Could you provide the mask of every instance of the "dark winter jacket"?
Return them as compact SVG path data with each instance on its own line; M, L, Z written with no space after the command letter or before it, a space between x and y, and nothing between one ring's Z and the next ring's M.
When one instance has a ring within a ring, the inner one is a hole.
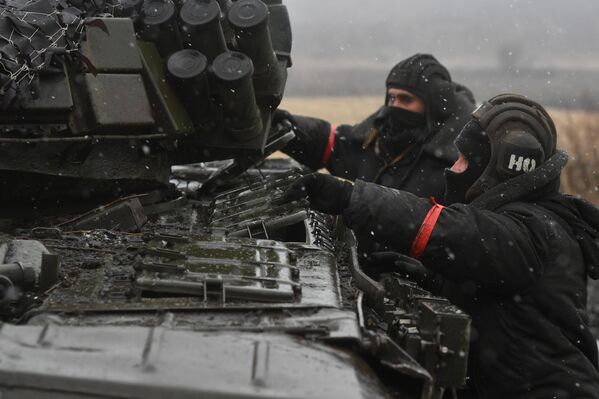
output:
M599 278L599 210L582 200L557 193L560 172L567 160L565 154L559 152L539 168L498 185L468 204L456 204L443 208L420 258L426 267L446 277L448 297L472 316L473 326L470 354L470 390L481 398L599 398L599 374L597 370L597 344L589 330L586 312L587 277ZM429 200L417 197L409 193L358 181L354 187L350 203L344 215L346 224L358 232L373 233L376 240L392 246L399 252L410 254L414 249L416 237L431 208Z
M314 170L325 168L333 175L350 180L359 179L384 185L389 187L401 189L426 197L433 196L439 200L443 199L445 188L443 170L451 166L458 157L453 141L469 117L474 107L474 100L469 90L457 84L455 86L457 103L456 112L443 123L431 130L425 140L409 148L400 160L390 165L393 160L386 159L375 150L375 141L368 142L368 137L372 130L376 112L358 125L341 125L335 128L326 121L310 117L293 116L296 133L296 139L291 142L284 151L299 162Z

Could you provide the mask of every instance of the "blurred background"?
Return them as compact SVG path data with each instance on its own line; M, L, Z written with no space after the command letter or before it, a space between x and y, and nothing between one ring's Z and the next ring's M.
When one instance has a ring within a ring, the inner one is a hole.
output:
M295 64L291 71L287 93L293 96L344 95L375 95L383 93L386 74L396 62L418 52L432 53L450 70L455 80L467 85L481 98L487 98L501 91L516 90L539 100L547 105L571 108L599 109L599 14L599 2L595 0L513 0L507 1L485 0L418 0L287 0L294 36L293 60Z
M384 81L391 67L401 60L417 52L432 53L448 68L454 80L464 84L470 88L479 102L501 92L511 91L526 95L548 106L558 126L560 146L570 152L571 160L563 179L564 190L576 193L599 203L599 157L595 137L599 130L599 54L599 0L506 0L418 0L284 0L290 14L293 32L293 66L290 70L285 99L282 106L292 112L324 118L334 123L356 123L382 105L385 90Z

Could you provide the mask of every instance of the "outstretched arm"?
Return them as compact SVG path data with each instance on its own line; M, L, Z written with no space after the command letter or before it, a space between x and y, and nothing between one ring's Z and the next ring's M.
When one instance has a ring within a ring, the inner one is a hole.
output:
M308 167L312 170L317 170L327 166L327 161L334 148L335 142L335 128L328 122L320 119L290 114L289 112L282 110L277 110L273 118L273 124L286 119L291 124L296 137L282 150L287 154L302 164Z
M506 211L498 213L482 210L463 204L457 204L434 211L430 201L403 191L399 191L368 183L356 181L349 204L344 213L345 222L351 228L363 234L371 234L376 241L392 246L399 252L413 255L414 250L421 250L420 259L426 267L456 282L473 281L481 286L504 293L519 292L533 285L543 270L543 258L550 250L547 246L548 227L538 218L523 211ZM436 212L437 220L430 226ZM422 232L428 230L429 236Z

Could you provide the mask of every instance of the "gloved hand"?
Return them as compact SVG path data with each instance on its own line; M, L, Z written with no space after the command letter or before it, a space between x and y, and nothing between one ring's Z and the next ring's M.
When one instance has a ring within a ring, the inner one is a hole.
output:
M313 173L304 176L295 181L286 191L283 197L285 201L291 201L300 199L307 196L312 208L322 212L334 215L342 214L349 204L353 188L352 184L346 181L338 179L330 175L318 173Z
M367 260L367 264L370 266L384 267L394 271L407 278L420 283L424 282L428 275L428 271L419 260L396 252L392 252L373 252Z
M283 109L277 109L273 112L272 119L271 130L275 132L287 132L291 131L295 134L295 138L288 143L282 151L289 155L297 161L312 170L317 170L323 167L323 157L330 141L331 127L330 123L321 119L298 115L294 115Z
M285 121L289 121L292 125L296 125L296 122L291 114L287 111L283 109L277 109L273 112L272 117L272 124L275 125L283 123Z

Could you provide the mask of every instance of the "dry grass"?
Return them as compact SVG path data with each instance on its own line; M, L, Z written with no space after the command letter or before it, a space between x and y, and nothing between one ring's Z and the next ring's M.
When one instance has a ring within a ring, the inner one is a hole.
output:
M558 147L568 151L571 160L562 175L562 188L564 192L580 195L599 204L599 152L594 134L599 134L599 114L552 109L550 112L555 121L558 131ZM327 120L334 124L347 123L351 124L359 122L376 110L383 101L382 97L329 97L307 98L285 98L280 107L288 110L292 113L322 118Z
M559 110L550 110L556 124L558 135L558 147L567 151L570 157L569 162L562 175L562 191L576 194L588 199L599 205L599 154L598 143L595 135L599 133L599 114L584 112L571 112Z
M285 98L280 106L295 114L311 116L324 119L334 124L352 124L357 123L364 119L379 108L383 101L383 96L379 97L327 97L307 98L303 97L297 98Z

